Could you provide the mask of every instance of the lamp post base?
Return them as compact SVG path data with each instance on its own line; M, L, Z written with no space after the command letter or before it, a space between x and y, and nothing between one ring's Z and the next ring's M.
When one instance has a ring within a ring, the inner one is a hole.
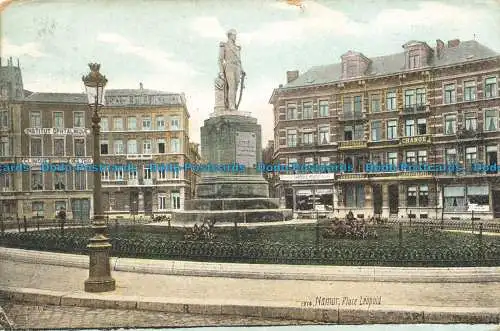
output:
M85 281L84 288L85 292L99 293L100 292L107 292L114 291L116 286L115 281L113 278L109 277L110 278L100 279L90 279L90 278Z

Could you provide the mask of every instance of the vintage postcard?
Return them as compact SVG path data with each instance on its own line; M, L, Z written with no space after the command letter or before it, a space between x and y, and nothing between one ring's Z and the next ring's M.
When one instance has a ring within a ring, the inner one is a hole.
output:
M454 1L212 0L101 0L19 0L0 3L0 329L208 328L253 326L305 330L358 330L500 330L500 2L493 0Z

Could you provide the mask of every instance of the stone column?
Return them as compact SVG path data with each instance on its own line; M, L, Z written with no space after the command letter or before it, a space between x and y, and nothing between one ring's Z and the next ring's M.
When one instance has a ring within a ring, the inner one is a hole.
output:
M144 212L144 195L143 191L139 191L138 200L138 214L142 212L143 214Z
M180 189L180 210L184 210L185 193L185 189L186 188L182 187Z
M373 215L374 212L373 207L373 193L372 186L369 184L364 184L364 196L365 194L364 208L363 212L366 219L369 215Z
M389 184L382 184L382 217L384 217L388 218L390 214L389 203Z
M333 208L336 213L339 209L339 190L337 186L338 185L333 185L333 195L332 193L333 199Z
M296 205L296 192L295 188L292 187L293 197L293 211L295 212L297 208Z

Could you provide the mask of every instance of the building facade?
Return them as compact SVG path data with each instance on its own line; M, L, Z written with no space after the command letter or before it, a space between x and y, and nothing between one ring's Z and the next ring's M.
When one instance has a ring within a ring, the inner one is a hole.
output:
M447 44L438 39L434 48L424 42L411 41L403 45L404 52L370 59L360 53L349 51L341 57L341 63L313 68L301 75L296 71L287 72L287 84L274 90L270 101L274 107L275 131L275 162L282 164L337 164L353 170L329 168L332 173L281 174L276 190L286 199L288 207L297 210L325 206L341 217L350 211L365 217L377 214L386 217L446 218L457 219L475 217L487 219L500 216L500 186L499 175L495 168L500 140L499 123L500 101L499 97L500 55L475 41L450 40ZM489 169L472 169L473 164L492 165Z
M102 173L104 209L110 216L127 216L131 214L150 215L167 213L177 209L183 209L185 200L192 197L192 174L186 174L181 167L184 163L189 163L194 156L189 140L189 116L184 95L144 89L141 82L139 89L107 90L105 97L105 106L102 111L101 126L101 163L110 165L115 164L121 165L132 164L135 171L106 171ZM151 166L165 164L164 168ZM168 165L174 165L171 169Z

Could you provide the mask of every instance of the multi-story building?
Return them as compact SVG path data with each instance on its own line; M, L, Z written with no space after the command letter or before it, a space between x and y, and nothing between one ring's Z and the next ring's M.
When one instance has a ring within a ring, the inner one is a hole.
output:
M425 42L411 41L403 45L404 52L369 59L361 53L350 51L341 56L341 63L315 67L300 75L297 71L287 71L287 84L274 90L270 101L274 106L275 130L275 162L286 164L296 163L311 164L338 164L329 169L334 173L282 174L276 189L286 198L289 209L311 209L317 204L331 205L335 213L341 216L352 210L355 214L403 217L455 218L474 217L485 218L500 217L500 179L497 170L480 171L470 167L475 163L490 165L497 164L500 137L499 126L500 100L499 96L500 54L475 41L450 40L447 44L437 39L436 47L431 47ZM451 168L446 171L421 167L425 165L442 164ZM404 171L405 164L422 168ZM341 164L353 171L343 171ZM466 170L453 171L453 167Z
M181 165L190 162L193 155L189 141L189 116L184 95L180 94L144 89L141 82L139 89L106 90L105 105L102 111L101 126L101 163L106 164L132 164L136 170L128 171L102 172L104 210L111 216L138 214L149 215L169 212L176 209L183 209L184 201L191 197L191 176L185 174ZM159 165L173 165L166 167L151 167L152 164Z

